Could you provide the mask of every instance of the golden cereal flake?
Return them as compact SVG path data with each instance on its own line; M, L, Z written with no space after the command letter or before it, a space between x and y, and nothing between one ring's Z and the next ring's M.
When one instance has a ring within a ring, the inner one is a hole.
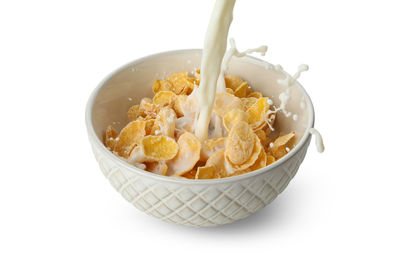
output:
M253 165L249 167L249 171L253 171L264 167L267 166L267 155L264 149L265 148L262 148L258 157L256 161Z
M136 145L140 144L141 141L146 134L145 125L146 125L145 121L133 121L129 123L121 130L121 131L119 135L115 144L114 151L119 155L126 158L128 157L131 151Z
M199 82L196 78L188 77L187 80L188 81L187 84L188 89L187 93L188 95L194 90L197 85L197 87L199 86Z
M273 143L272 147L269 148L269 150L274 157L278 159L282 157L288 153L288 148L291 149L294 141L295 133L294 131L291 132L283 136L278 137Z
M198 168L200 167L204 167L205 162L198 161L193 168L189 171L179 176L189 179L195 179L197 171Z
M179 72L181 73L176 73L171 75L168 79L172 84L174 88L174 92L177 94L182 94L188 91L188 88L194 88L194 86L192 82L188 80L188 73L186 72Z
M232 75L227 75L226 74L225 79L226 88L230 88L235 91L243 82L244 81L240 78L236 76Z
M263 97L261 93L259 92L253 92L247 95L249 96L246 97L253 97L259 99L257 98L262 98Z
M177 95L175 99L175 101L173 107L176 113L177 117L180 117L184 116L184 109L185 103L187 100L188 96L186 95Z
M145 164L146 166L146 170L153 173L161 175L166 175L167 171L168 168L166 163L164 162L166 161L160 161L158 162L150 162Z
M223 93L217 93L215 99L214 107L213 111L219 116L222 118L224 117L226 113L227 113L233 109L237 108L239 109L243 109L243 106L241 101L240 98L225 92L221 92Z
M234 95L240 98L245 98L247 94L248 84L247 82L244 82L238 86L234 92Z
M144 162L145 162L146 158L143 153L141 146L135 146L130 153L129 157L127 161L131 164L135 165L136 164L140 164Z
M109 150L113 151L115 146L116 140L116 139L118 135L117 131L116 131L111 125L107 127L105 137L105 142L104 142L106 146Z
M219 174L217 172L216 168L213 166L205 166L203 167L198 167L197 170L195 177L195 179L211 179L220 178Z
M196 173L197 173L197 169L195 166L193 169L181 175L181 177L183 177L189 179L195 179Z
M243 110L247 111L249 108L257 102L257 98L252 97L249 97L245 98L240 98L241 102L242 102Z
M152 101L152 99L148 98L143 98L140 103L139 108L140 108L140 112L144 114L148 118L155 118L155 117L157 113L158 112L157 107Z
M208 158L215 152L219 150L224 150L225 148L225 142L226 138L225 137L221 137L219 138L214 138L203 141L200 154L200 160L203 161L207 161Z
M176 115L173 109L172 109L168 107L165 107L161 109L156 118L155 123L156 124L158 125L160 133L159 134L173 138L174 136L176 119Z
M201 143L200 142L195 135L191 134L193 133L186 132L179 137L178 142L179 150L176 156L171 160L167 162L168 166L168 175L181 175L187 172L193 168L200 158Z
M167 80L155 80L153 84L153 88L152 89L154 94L155 94L161 91L173 91L173 86L171 82Z
M138 105L133 105L128 111L128 116L130 121L133 121L139 118L142 114L140 110L140 106Z
M176 96L177 95L173 92L169 91L159 91L153 98L153 103L159 106L163 107L168 106L172 106L175 100Z
M253 93L252 88L251 90L250 86L247 86L246 91L246 96L248 96Z
M223 118L223 124L226 130L230 131L230 130L233 126L235 124L239 121L243 121L247 123L249 118L249 117L248 113L247 113L241 109L239 109L235 108L228 112Z
M258 137L259 138L261 143L264 148L268 147L267 146L267 136L265 131L260 129L260 130L255 131L255 133Z
M255 136L250 126L246 122L242 121L238 121L231 129L227 138L225 154L228 159L235 165L239 165L247 161L252 154L255 140L254 136Z
M148 119L146 120L145 121L145 127L146 135L150 135L152 132L154 126L155 120L156 119Z
M235 164L231 162L229 157L226 157L230 154L225 152L226 162L226 167L228 171L230 174L234 173L238 171L245 170L254 164L257 160L261 151L263 148L258 138L254 133L254 145L252 151L252 153L248 159L244 162L240 164Z
M216 170L216 172L222 179L222 177L226 177L229 175L227 170L226 168L225 151L223 150L219 150L215 152L209 157L209 158L206 163L205 166L209 167L210 166L214 166Z
M165 161L169 160L173 158L177 155L178 151L178 145L173 138L165 136L154 136L150 135L143 138L140 147L142 152L145 157L145 161L149 162L156 161Z
M261 149L257 159L251 166L246 169L242 170L235 171L234 173L229 175L230 176L234 176L239 175L257 170L258 169L260 169L268 165L267 162L267 155L264 149L261 146Z
M266 112L269 108L269 106L267 102L268 97L258 98L257 100L247 111L249 115L249 124L255 124L265 120L266 114Z
M154 94L160 91L161 85L160 80L155 80L153 83L152 89Z
M266 159L266 164L267 166L275 162L276 160L274 156L267 154Z

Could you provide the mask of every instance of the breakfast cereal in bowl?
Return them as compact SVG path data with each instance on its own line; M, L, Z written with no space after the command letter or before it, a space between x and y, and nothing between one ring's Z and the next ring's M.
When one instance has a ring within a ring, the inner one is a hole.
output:
M175 73L164 79L156 79L152 85L153 98L142 98L139 103L131 106L127 112L129 123L124 126L119 133L110 124L105 131L104 144L114 155L119 157L138 168L157 174L189 179L215 179L229 177L254 171L273 163L283 157L293 148L296 135L294 131L286 133L277 133L274 128L275 119L278 115L278 108L273 106L273 101L258 91L253 91L248 82L235 75L228 75L224 77L227 87L225 92L217 93L211 116L207 139L201 141L195 136L196 114L198 107L198 93L201 76L199 70L193 70L193 77L186 72Z

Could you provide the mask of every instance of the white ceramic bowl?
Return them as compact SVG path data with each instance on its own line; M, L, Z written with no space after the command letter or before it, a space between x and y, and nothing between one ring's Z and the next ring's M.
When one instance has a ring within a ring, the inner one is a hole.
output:
M118 131L128 122L127 111L131 105L138 103L144 97L152 97L152 84L154 80L166 77L170 74L183 71L191 71L195 68L199 68L201 59L201 50L179 50L152 55L132 62L116 70L103 80L94 91L88 100L86 112L86 123L90 142L95 156L103 173L114 187L125 199L144 212L165 221L190 226L214 226L230 223L244 218L260 210L276 198L286 187L297 171L305 156L311 137L308 130L314 125L314 113L311 100L301 85L297 83L293 86L291 99L288 104L287 109L298 115L299 119L296 121L279 114L275 125L278 131L287 132L295 129L297 136L297 143L294 149L278 161L266 167L250 173L228 178L209 180L190 180L161 176L135 168L111 153L102 143L107 125L113 125ZM279 78L284 78L284 74L274 69L270 64L250 56L242 58L233 58L229 67L229 73L239 76L248 81L254 90L260 91L279 104L278 94L285 89L275 81Z

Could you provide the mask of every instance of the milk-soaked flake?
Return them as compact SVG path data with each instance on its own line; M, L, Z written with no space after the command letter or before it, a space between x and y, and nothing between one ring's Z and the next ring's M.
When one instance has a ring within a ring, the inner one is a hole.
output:
M174 136L176 120L176 115L173 109L172 109L168 107L163 107L157 115L155 122L155 124L157 124L162 135L167 136L173 138Z
M223 117L229 112L234 109L243 109L243 105L240 98L237 97L231 94L224 92L223 93L219 93L216 95L214 107L213 111L218 115L221 117Z
M228 112L223 118L223 124L226 130L230 131L232 127L239 121L243 121L247 123L249 119L249 114L244 111L241 109L235 108Z
M153 103L162 107L167 106L172 106L175 100L176 96L177 95L173 92L169 91L159 91L153 98Z
M121 131L115 144L114 151L120 156L126 158L128 157L131 151L136 145L140 144L141 141L146 134L145 125L147 124L143 121L133 121L129 123L121 130Z
M225 156L234 164L239 165L245 162L252 154L255 140L255 135L248 123L243 121L239 121L235 124L234 124L227 138Z
M178 142L179 150L177 155L171 160L167 162L168 168L168 175L180 175L191 170L193 168L200 158L200 154L201 144L199 140L192 133L186 132L179 137Z
M213 138L218 138L222 137L226 135L226 131L224 127L223 126L223 121L221 118L221 117L214 113L212 113L208 131L208 138L212 139Z
M219 138L215 138L204 140L201 147L200 160L206 162L209 157L217 151L226 149L225 148L225 145L226 137L221 137Z

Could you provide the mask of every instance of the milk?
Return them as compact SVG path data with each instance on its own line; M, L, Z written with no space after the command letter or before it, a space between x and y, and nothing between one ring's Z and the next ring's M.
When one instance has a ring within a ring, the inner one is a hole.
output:
M195 131L196 137L201 141L207 140L208 128L213 107L218 77L220 73L222 60L226 50L228 31L233 18L233 9L235 4L235 0L217 0L214 7L208 26L204 44L201 66L200 70L201 76L201 81L198 92L198 98L199 102Z

